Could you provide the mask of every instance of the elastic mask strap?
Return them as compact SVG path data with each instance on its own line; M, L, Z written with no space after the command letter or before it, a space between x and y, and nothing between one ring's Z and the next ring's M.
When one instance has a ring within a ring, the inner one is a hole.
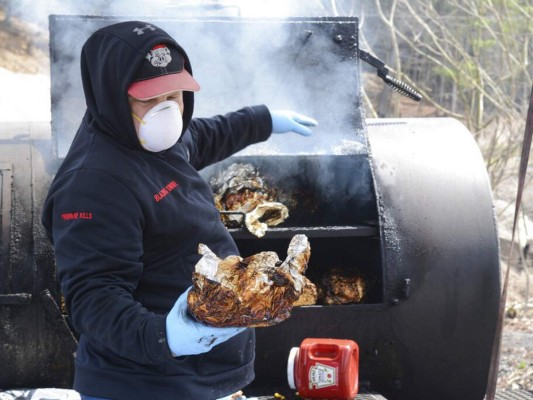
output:
M131 113L132 115L139 123L144 125L146 123L143 120L134 113L133 112Z

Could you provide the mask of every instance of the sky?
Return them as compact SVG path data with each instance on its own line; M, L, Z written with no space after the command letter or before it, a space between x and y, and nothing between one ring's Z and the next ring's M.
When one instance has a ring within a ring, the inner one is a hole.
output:
M50 79L48 75L41 74L37 75L16 73L0 67L0 85L2 89L2 93L0 96L0 121L49 121L51 117L50 108Z

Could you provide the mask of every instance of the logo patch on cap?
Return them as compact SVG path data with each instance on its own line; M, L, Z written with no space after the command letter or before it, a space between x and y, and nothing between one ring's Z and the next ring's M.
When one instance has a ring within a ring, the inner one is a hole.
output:
M163 68L167 66L172 60L171 53L167 46L159 45L151 49L146 56L146 59L150 62L152 66L157 67Z
M128 94L133 97L139 99L147 99L159 96L165 93L169 93L173 91L198 91L200 87L189 72L185 68L185 59L178 49L166 43L159 43L151 48L142 60L137 72L128 89Z
M146 29L150 29L151 31L155 31L156 28L153 26L149 24L148 24L143 27L139 28L139 27L134 28L133 31L134 32L138 35L142 35Z

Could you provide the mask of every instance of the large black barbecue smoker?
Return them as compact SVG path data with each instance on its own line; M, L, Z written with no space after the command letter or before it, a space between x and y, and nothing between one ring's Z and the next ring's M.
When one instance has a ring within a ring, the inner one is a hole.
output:
M306 338L334 338L355 340L360 348L359 376L361 391L394 400L483 399L485 391L500 295L498 242L490 186L480 151L468 130L456 120L444 118L404 119L365 119L361 104L360 59L356 17L253 20L227 18L178 20L148 19L166 29L189 53L197 80L203 88L196 96L196 116L208 116L237 109L245 105L264 103L275 109L294 109L320 121L309 139L293 134L275 136L201 172L207 180L234 163L253 164L271 187L290 194L289 217L283 224L269 228L261 239L241 227L230 228L243 257L268 250L285 257L290 238L299 233L309 236L312 252L306 275L316 283L331 269L360 274L367 286L361 303L296 307L288 320L268 328L257 328L256 380L245 391L246 396L281 394L290 399L298 397L287 385L287 354ZM42 203L50 182L67 151L85 108L79 73L79 55L82 44L93 30L124 19L77 16L50 16L52 122L48 123L15 123L4 125L0 149L1 194L0 321L0 387L71 387L76 336L65 317L55 271L53 253L39 222Z

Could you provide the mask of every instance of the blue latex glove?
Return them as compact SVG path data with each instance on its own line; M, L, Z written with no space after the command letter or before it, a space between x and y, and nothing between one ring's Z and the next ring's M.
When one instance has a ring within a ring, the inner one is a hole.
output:
M271 112L273 133L278 133L295 132L304 136L310 136L313 132L307 127L319 125L317 121L313 119L295 112L286 110L275 110Z
M181 356L199 354L207 352L217 345L244 331L247 328L225 328L209 327L198 322L188 313L187 298L188 293L192 288L188 288L178 299L168 315L166 319L166 325L167 341L170 349L174 356Z

